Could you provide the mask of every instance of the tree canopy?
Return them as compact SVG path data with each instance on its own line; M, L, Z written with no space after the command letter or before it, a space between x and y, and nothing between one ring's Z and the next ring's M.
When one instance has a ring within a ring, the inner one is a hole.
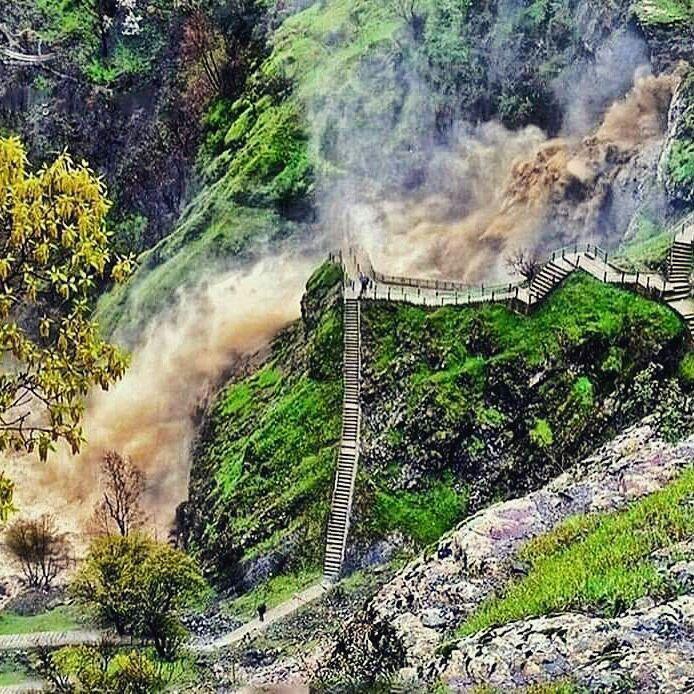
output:
M17 138L0 139L0 451L36 452L43 461L56 441L64 440L76 454L84 440L80 424L84 409L84 397L93 385L106 389L123 374L127 364L127 356L100 336L97 324L91 319L91 300L98 284L109 279L121 283L131 274L133 259L113 256L104 220L110 207L103 182L83 163L76 164L66 152L34 172L30 169L24 148ZM3 482L0 495L0 508L9 509L11 502L10 486Z
M101 623L116 630L121 635L128 634L142 638L151 643L162 658L174 658L186 633L179 619L184 610L202 606L208 597L208 587L195 561L182 551L138 533L126 536L114 535L99 537L92 542L88 555L73 578L70 591L77 601L89 608Z

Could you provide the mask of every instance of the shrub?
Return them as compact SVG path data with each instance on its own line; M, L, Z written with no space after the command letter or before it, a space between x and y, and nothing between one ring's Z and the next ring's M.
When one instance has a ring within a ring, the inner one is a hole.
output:
M105 641L97 646L80 646L63 648L53 653L44 650L38 654L35 665L38 674L48 681L55 691L80 693L97 692L104 694L148 694L165 690L178 673L181 667L172 668L150 656L147 652L133 650L119 653L112 644Z
M35 519L18 519L9 526L5 535L5 546L20 565L28 586L35 588L49 589L58 574L66 568L69 562L70 546L65 535L58 532L53 516L45 514Z
M208 593L208 587L194 560L181 551L140 534L126 536L109 536L98 538L91 544L86 560L75 576L71 585L71 594L81 603L91 610L102 624L115 628L120 635L129 634L151 642L159 657L172 660L187 634L180 621L182 611L203 605Z
M125 537L134 529L142 525L145 518L140 502L140 498L144 490L145 480L145 474L133 464L131 459L122 456L115 451L107 451L102 459L101 470L103 493L101 501L97 503L92 521L95 530L98 534L109 535L115 531Z

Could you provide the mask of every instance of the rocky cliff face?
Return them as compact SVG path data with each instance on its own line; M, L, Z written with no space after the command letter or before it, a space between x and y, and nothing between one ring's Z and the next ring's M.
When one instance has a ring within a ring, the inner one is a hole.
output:
M679 691L682 683L690 685L694 676L691 655L692 604L691 595L691 546L685 543L678 551L652 558L677 577L679 589L689 596L656 605L648 600L615 622L577 613L524 621L450 642L450 635L487 597L525 569L515 558L520 547L530 539L549 531L568 516L623 508L633 501L664 487L694 460L694 437L675 445L662 442L647 421L627 431L544 488L518 499L490 506L464 522L433 549L408 565L348 624L324 661L323 677L377 678L390 670L409 680L434 682L439 679L463 691L478 685L506 687L564 677L577 677L580 683L598 686L623 677L634 677L642 691ZM376 669L370 665L372 653L380 653ZM651 686L659 672L664 676L660 684ZM646 660L639 657L647 651L651 652Z

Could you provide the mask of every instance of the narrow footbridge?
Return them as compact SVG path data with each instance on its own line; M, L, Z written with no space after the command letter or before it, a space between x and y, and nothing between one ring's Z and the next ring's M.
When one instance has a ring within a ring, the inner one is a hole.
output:
M328 583L338 580L343 570L359 455L360 411L360 302L365 301L394 301L433 307L446 305L473 306L491 303L502 303L519 312L526 314L538 307L552 291L572 273L580 269L602 282L622 287L666 304L682 317L687 327L690 340L694 342L694 300L690 280L694 257L694 213L674 228L664 274L624 271L612 262L607 251L592 243L574 244L555 251L548 256L533 279L525 282L473 286L455 281L394 276L375 271L365 251L353 247L333 258L340 261L345 273L344 296L344 388L342 437L328 525L323 580ZM362 287L362 278L368 278L366 286Z

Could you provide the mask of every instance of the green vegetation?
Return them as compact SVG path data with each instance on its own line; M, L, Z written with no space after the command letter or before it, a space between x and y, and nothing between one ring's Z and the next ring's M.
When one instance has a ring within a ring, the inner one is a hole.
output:
M684 383L691 387L694 386L694 352L690 351L683 358L680 364L679 370L679 374Z
M150 319L173 301L178 289L193 286L201 280L200 268L206 268L206 276L217 268L222 269L225 260L242 252L252 238L277 240L294 232L296 225L281 218L270 210L245 208L230 204L225 197L215 197L216 193L214 188L203 190L197 198L212 199L211 207L202 213L195 202L184 212L180 226L170 235L140 257L139 266L127 286L117 287L101 297L96 314L104 334L116 333L126 336L137 333Z
M380 490L376 494L376 505L374 511L376 526L373 534L382 537L393 531L400 531L418 546L426 546L436 541L461 518L465 515L467 508L467 493L456 492L452 479L436 481L426 490L416 492Z
M694 469L689 468L680 478L663 489L636 502L624 511L573 517L551 532L529 542L521 551L520 558L530 564L529 572L524 578L510 584L501 597L488 600L462 627L461 634L470 634L485 628L533 616L574 609L600 610L610 616L618 614L641 596L656 594L667 589L666 579L656 568L650 559L652 552L691 536L694 529Z
M556 681L539 683L527 686L518 687L517 690L520 694L582 694L587 690L566 679L562 679ZM497 688L485 685L475 687L472 691L472 694L503 694L502 690ZM435 694L445 694L449 690L443 689L441 691L437 690Z
M694 139L687 139L677 140L673 143L668 162L668 168L671 178L678 184L686 185L691 189L694 185Z
M57 632L77 630L82 626L82 617L77 609L69 606L60 606L46 612L29 616L21 615L11 612L0 612L0 635L21 634L40 632Z
M26 673L24 671L15 669L7 670L0 668L0 687L10 687L14 685L18 685L26 682L28 678Z
M675 374L684 348L685 331L681 320L669 308L601 283L584 274L574 274L537 311L528 316L519 315L500 305L430 309L403 304L369 303L362 310L365 383L376 398L365 403L365 440L369 442L361 464L355 504L355 538L367 542L397 529L416 544L427 544L465 516L465 489L474 490L476 504L534 488L636 418L654 412L657 402L664 400L656 373L645 369L652 360L663 362L665 375ZM677 387L664 383L663 392L678 392ZM674 416L673 436L680 425ZM679 369L686 374L688 358Z
M209 590L194 560L180 550L136 533L123 537L119 535L97 537L90 545L88 554L71 581L70 590L75 599L92 613L98 622L122 635L126 634L139 638L153 646L159 658L170 662L175 659L187 633L179 620L185 611L203 607L209 595Z
M107 86L147 75L165 47L165 33L166 23L173 15L168 3L157 0L150 2L146 11L142 11L136 6L134 16L140 17L136 31L124 31L125 12L106 10L112 5L95 0L35 0L35 5L40 12L42 20L39 32L43 40L54 46L69 46L73 58L84 75L94 83ZM99 12L109 15L109 20L105 22L96 19ZM104 45L108 50L104 56Z
M190 684L194 675L194 666L188 659L179 659L172 662L162 661L152 649L128 650L106 645L98 646L78 646L62 648L56 651L39 654L37 668L38 674L58 690L65 690L66 684L70 687L69 691L82 692L100 692L104 694L121 694L125 692L163 692L174 686Z
M255 558L276 552L281 556L291 547L291 560L283 572L310 572L320 563L341 425L342 375L342 305L333 301L341 274L336 266L325 265L317 270L308 283L310 290L304 299L310 310L305 316L308 337L289 334L275 344L270 362L252 376L235 381L220 393L210 413L206 429L195 453L196 465L193 471L192 490L201 511L196 523L191 543L209 567L224 567L226 577L237 567L239 561L252 562Z
M620 268L628 272L637 271L654 271L662 269L666 261L669 249L672 243L672 234L655 223L647 217L640 217L635 236L627 243L623 244L611 255L610 262Z
M681 112L675 124L675 139L671 147L667 164L667 172L671 186L677 196L685 200L692 200L694 195L694 69L690 69L683 79L678 91L678 96L681 106ZM691 18L694 23L694 2L691 6Z
M674 25L686 22L690 20L694 17L694 2L691 0L639 0L635 8L636 13L642 23L646 24L663 25Z
M296 593L317 582L321 576L320 571L314 568L308 568L299 571L272 577L265 583L230 601L224 605L225 611L244 620L249 620L255 617L258 606L263 602L269 610L290 599Z

